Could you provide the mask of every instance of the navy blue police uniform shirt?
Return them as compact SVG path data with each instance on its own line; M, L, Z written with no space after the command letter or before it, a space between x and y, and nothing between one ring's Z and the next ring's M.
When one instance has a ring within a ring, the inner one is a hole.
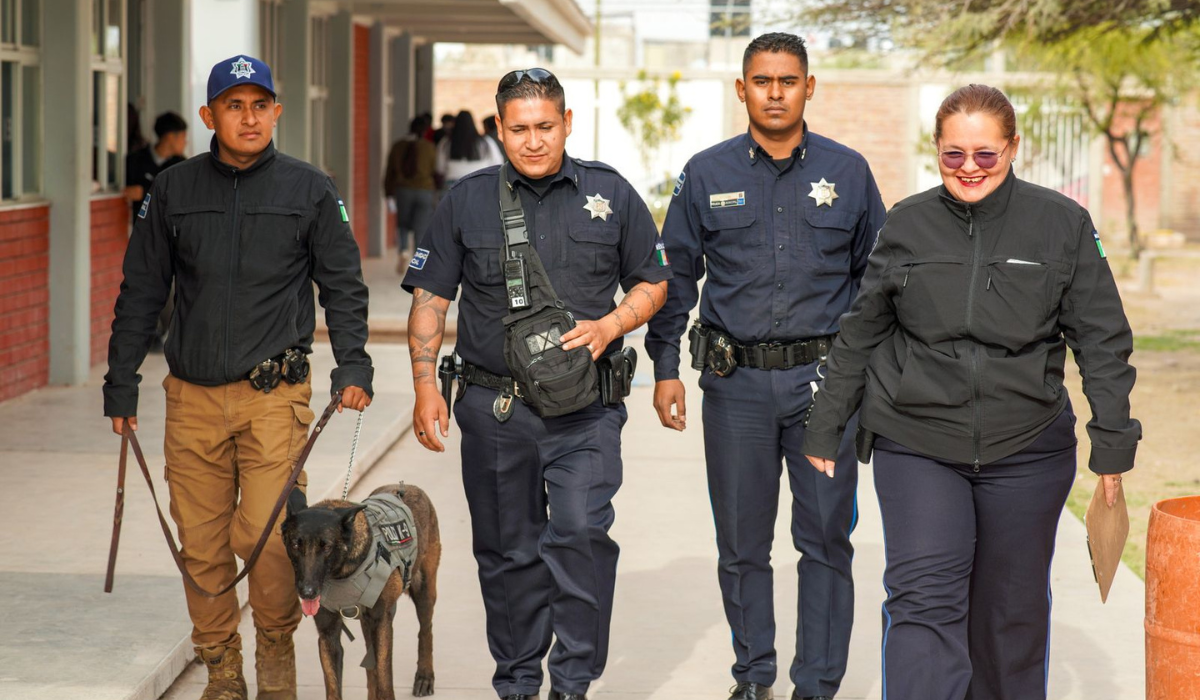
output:
M700 305L700 322L720 328L742 343L794 341L836 333L840 316L850 308L886 212L867 161L855 151L807 130L804 139L787 159L773 160L747 132L699 153L688 162L676 183L662 235L674 271L665 305L650 321L646 347L655 365L655 380L679 378L680 342L699 294L699 281L707 274Z
M553 288L577 320L597 320L616 308L615 295L618 282L626 292L640 282L658 283L673 276L656 227L644 202L629 183L607 164L564 157L560 172L535 182L508 166L507 179L518 190L531 241L548 272ZM461 285L456 348L463 360L503 376L510 374L503 358L504 334L503 318L508 312L501 262L504 234L501 226L498 188L499 166L491 166L460 179L442 199L401 283L405 290L423 289L445 299L454 300ZM618 338L605 352L621 348L623 339Z

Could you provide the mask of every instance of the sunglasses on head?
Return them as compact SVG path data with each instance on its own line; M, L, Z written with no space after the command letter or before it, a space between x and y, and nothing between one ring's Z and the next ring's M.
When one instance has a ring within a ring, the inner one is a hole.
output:
M986 170L995 167L1003 153L1007 150L1008 145L1011 145L1011 140L1000 153L984 150L969 154L959 150L940 151L938 155L946 168L955 170L961 168L969 156L979 168Z
M539 83L548 82L555 79L555 76L548 70L541 68L532 68L525 70L519 70L511 71L501 78L498 85L498 92L504 92L516 86L523 80L527 80L534 83Z

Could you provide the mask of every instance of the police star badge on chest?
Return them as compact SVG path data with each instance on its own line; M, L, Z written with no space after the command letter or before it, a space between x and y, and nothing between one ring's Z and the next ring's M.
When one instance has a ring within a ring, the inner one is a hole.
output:
M600 218L602 221L606 221L613 212L610 206L610 200L603 198L598 192L595 196L584 196L587 201L583 208L591 213L590 219Z
M827 182L825 178L821 178L819 182L811 182L812 191L807 195L815 200L817 206L826 205L832 207L833 201L840 197L835 191L836 183Z

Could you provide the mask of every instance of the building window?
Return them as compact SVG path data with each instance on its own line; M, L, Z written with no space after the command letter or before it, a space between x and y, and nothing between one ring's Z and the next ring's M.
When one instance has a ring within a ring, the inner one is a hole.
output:
M127 147L127 121L124 55L126 38L125 33L126 21L124 0L93 0L92 54L91 61L93 96L92 122L93 130L93 192L113 192L122 188L124 172L124 158Z
M310 145L313 164L329 173L328 135L329 121L328 117L329 17L312 17L312 43L310 73L311 79L308 92L311 118L310 127Z
M751 0L711 0L710 7L710 36L727 38L734 37L749 37L751 32Z
M39 47L41 42L40 0L0 0L0 200L16 200L37 195L41 192L42 90Z

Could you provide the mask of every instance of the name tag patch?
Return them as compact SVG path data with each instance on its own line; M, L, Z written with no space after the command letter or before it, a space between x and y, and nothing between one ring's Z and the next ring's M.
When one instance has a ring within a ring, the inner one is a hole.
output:
M415 252L413 257L408 267L415 270L422 270L426 263L430 253L430 250L418 248Z
M745 191L737 192L723 193L710 195L710 209L744 206L746 202L745 197Z
M407 521L400 521L399 523L393 524L385 524L380 527L381 534L388 543L395 544L403 544L411 541L412 537Z
M147 215L151 200L151 194L147 193L144 198L138 213L138 218L144 219Z

